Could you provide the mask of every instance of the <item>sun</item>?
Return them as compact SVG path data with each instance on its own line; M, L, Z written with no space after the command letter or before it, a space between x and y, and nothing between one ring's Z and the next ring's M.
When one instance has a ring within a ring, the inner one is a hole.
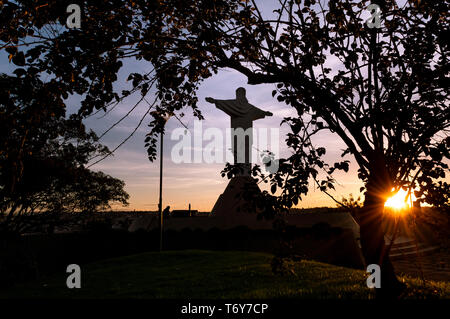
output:
M410 207L409 198L405 201L405 197L406 198L408 193L404 190L400 189L395 195L388 198L384 205L385 207L389 207L398 210L404 209ZM414 195L411 196L414 198Z

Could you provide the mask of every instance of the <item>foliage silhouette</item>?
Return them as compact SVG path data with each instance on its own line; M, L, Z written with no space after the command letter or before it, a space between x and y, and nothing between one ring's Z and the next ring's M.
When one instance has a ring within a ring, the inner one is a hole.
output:
M23 232L30 226L28 218L22 218L35 212L46 212L54 217L64 212L82 211L87 212L108 208L110 202L118 202L126 205L129 196L124 190L124 182L102 173L88 170L85 165L92 156L98 156L107 153L108 149L98 143L95 132L86 132L80 116L71 116L65 119L65 105L48 99L42 92L46 84L37 81L29 88L22 79L4 75L0 77L1 87L0 91L1 99L0 110L2 114L0 121L1 133L0 144L0 210L3 217L0 224L0 230L4 232Z
M185 107L190 107L194 115L202 119L197 103L196 91L202 81L223 68L233 69L246 76L249 84L274 83L273 96L296 110L299 116L283 120L292 130L285 141L292 151L291 157L279 160L279 172L264 176L256 166L254 174L270 183L272 194L265 192L258 202L269 213L284 211L297 203L307 192L310 178L325 192L334 188L333 173L337 170L349 171L349 159L330 164L324 161L325 148L316 146L311 139L320 131L331 131L347 145L341 157L350 155L358 164L358 175L365 185L364 207L359 214L362 248L367 264L382 261L382 291L397 293L399 285L387 254L381 225L383 204L389 196L402 187L414 192L419 201L445 208L449 206L449 184L443 180L448 172L449 144L450 109L448 105L448 21L449 1L407 1L400 5L395 1L371 1L381 7L381 28L368 28L361 15L370 2L349 0L322 2L314 0L280 2L270 17L255 1L222 0L218 1L114 1L79 1L83 12L81 28L69 30L58 24L65 21L64 10L71 1L56 1L34 2L20 1L4 1L0 14L1 27L0 32L1 48L8 52L10 61L16 65L15 74L29 86L45 71L53 76L42 92L59 101L74 93L82 95L83 99L79 114L86 116L97 110L108 110L133 93L140 93L143 97L156 92L156 114L183 114ZM130 89L117 93L113 86L124 60L130 58L150 62L151 71L129 74ZM150 160L156 157L156 134L163 129L162 120L156 117L149 125L149 132L145 142Z

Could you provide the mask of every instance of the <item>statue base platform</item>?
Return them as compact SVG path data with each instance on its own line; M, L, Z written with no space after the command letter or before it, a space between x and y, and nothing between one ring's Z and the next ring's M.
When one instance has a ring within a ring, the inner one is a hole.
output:
M250 176L234 176L229 182L224 192L218 198L211 212L213 216L233 216L247 214L245 215L257 213L253 207L250 196L259 194L261 191L258 186L256 180Z

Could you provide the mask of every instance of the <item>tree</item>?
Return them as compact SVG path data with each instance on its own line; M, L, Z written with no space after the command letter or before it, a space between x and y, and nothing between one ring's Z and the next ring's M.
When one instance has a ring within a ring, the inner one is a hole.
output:
M58 95L86 94L79 114L86 115L97 109L107 109L134 92L140 92L143 100L152 88L156 90L155 108L162 113L178 113L188 105L200 119L195 92L201 82L223 68L233 69L247 76L249 84L273 83L276 87L272 95L297 111L298 117L284 119L292 129L286 140L294 155L279 161L279 172L269 175L272 193L281 187L281 194L276 196L266 193L265 206L277 210L295 205L308 190L308 180L312 178L324 192L333 187L334 181L332 174L337 170L349 171L349 160L331 164L325 163L322 158L326 150L313 144L312 139L317 132L329 129L347 145L341 156L352 156L359 167L358 176L365 184L364 206L359 216L362 250L367 263L381 264L382 291L397 293L399 285L387 254L381 225L383 204L389 196L402 187L413 191L420 201L449 207L448 185L445 181L448 166L443 160L449 158L449 138L450 112L448 105L448 21L449 1L408 1L399 5L396 1L372 1L380 6L381 28L370 28L361 17L370 1L344 1L288 0L279 2L273 17L268 17L255 1L224 0L220 1L106 1L82 2L83 16L81 28L72 31L56 26L55 21L64 21L62 11L69 1L47 1L41 5L25 1L5 2L0 17L4 24L0 38L13 63L20 67L15 70L18 77L36 76L41 72L49 72L57 81ZM112 87L123 60L131 57L149 62L153 68L149 73L130 73L131 89L118 94ZM156 134L163 129L160 118L151 122L146 144L151 161L156 155ZM26 52L21 45L28 41L34 44Z
M109 202L119 202L126 205L129 196L124 190L124 182L100 172L89 171L85 166L92 157L102 156L110 151L99 143L95 132L86 132L80 117L75 115L65 118L65 107L41 95L41 90L46 86L37 80L32 87L26 87L20 78L0 74L0 111L2 115L0 119L1 134L0 145L0 213L6 217L0 228L8 232L22 232L27 224L27 218L21 217L36 212L46 212L58 215L64 212L83 211L93 211L109 207Z

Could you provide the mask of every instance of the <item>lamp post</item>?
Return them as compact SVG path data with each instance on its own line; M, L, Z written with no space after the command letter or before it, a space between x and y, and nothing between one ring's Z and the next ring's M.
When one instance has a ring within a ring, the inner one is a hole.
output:
M159 195L159 204L158 202L160 221L160 236L159 251L161 252L163 248L163 232L164 228L163 226L163 222L162 197L163 174L163 147L164 131L164 127L171 115L166 113L162 113L162 117L164 121L162 130L160 134L160 172ZM155 111L150 113L156 118L157 117L161 117L161 112Z
M159 196L159 202L158 206L159 206L160 226L160 244L159 249L160 253L162 251L163 243L163 221L162 200L162 192L163 172L163 130L160 134L160 175Z

